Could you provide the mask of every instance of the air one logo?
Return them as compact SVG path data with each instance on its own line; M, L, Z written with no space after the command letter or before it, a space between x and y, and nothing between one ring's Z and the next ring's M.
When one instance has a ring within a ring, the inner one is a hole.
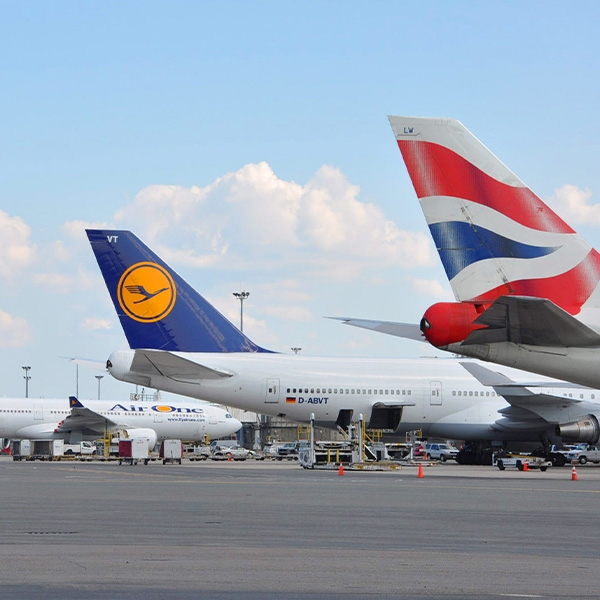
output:
M166 317L174 307L176 299L176 286L171 276L166 269L153 262L142 262L133 265L123 273L119 282L117 292L119 304L125 313L131 318L139 322L150 323L156 322Z

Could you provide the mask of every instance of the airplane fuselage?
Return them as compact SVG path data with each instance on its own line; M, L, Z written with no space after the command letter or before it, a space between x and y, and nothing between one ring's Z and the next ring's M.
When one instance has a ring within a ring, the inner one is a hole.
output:
M482 385L465 371L455 359L398 359L314 358L273 354L229 353L173 353L182 358L230 375L218 378L200 378L193 382L153 373L147 375L130 371L135 351L119 351L111 354L109 370L115 378L191 397L202 398L223 404L304 423L309 422L312 414L317 425L334 429L340 421L340 413L351 414L354 422L362 413L365 423L373 425L378 408L396 413L399 417L393 430L400 437L413 430L422 430L424 435L453 439L486 440L533 440L541 430L505 431L493 425L500 417L497 411L508 407L508 403L490 388ZM551 393L562 394L565 390L553 390Z
M126 429L154 429L158 441L171 438L189 440L203 440L207 435L212 438L217 438L230 435L237 430L236 421L222 408L194 402L182 403L163 402L159 401L153 403L134 401L121 402L98 400L86 401L86 407L105 417L116 424L108 427L108 431ZM94 433L82 431L73 434L55 431L60 423L71 414L67 399L43 399L21 398L12 399L2 398L0 402L0 438L21 439L64 439L68 441L93 440L102 436L98 432Z

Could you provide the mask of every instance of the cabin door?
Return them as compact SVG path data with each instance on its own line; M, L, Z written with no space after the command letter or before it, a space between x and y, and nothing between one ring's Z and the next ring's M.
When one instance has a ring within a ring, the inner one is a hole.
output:
M441 381L430 381L430 405L442 405L442 385Z
M277 378L269 378L266 382L266 388L265 403L279 403L280 385L280 380Z

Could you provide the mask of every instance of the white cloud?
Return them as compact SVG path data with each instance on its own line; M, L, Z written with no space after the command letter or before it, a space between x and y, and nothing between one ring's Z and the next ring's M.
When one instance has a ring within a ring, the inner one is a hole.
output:
M29 239L31 232L31 228L19 217L11 217L5 212L0 209L0 275L4 280L13 278L20 274L24 268L28 268L34 262L35 254L35 247L30 243Z
M114 227L114 225L107 222L90 222L78 220L68 221L63 224L62 229L63 233L70 239L87 243L86 229L105 229Z
M27 321L23 318L19 317L15 317L5 312L0 310L0 347L5 348L16 348L26 346L32 340L31 330Z
M560 216L564 220L570 225L581 224L596 226L600 226L600 204L591 204L592 192L588 189L583 190L574 185L567 184L556 190L553 196L548 199L548 203Z
M408 277L407 278L410 282L411 288L420 296L434 298L437 300L443 300L454 301L454 297L450 288L444 286L439 280L433 279L423 279Z
M266 162L247 165L216 180L208 186L186 188L170 185L153 185L141 190L133 202L114 215L121 227L131 223L138 234L169 262L199 266L238 267L259 261L263 268L287 265L289 269L296 263L308 264L318 275L351 280L366 268L392 266L408 269L435 265L436 256L428 235L424 233L403 231L386 219L380 207L359 201L360 187L350 184L340 170L324 165L306 185L279 179Z
M106 331L114 329L114 320L101 319L97 318L85 318L80 324L79 328L83 331L87 333L97 331Z
M38 286L44 288L45 291L51 290L56 293L62 294L71 293L75 291L87 290L95 288L98 282L90 273L80 269L74 272L70 269L66 272L51 271L35 273L31 278L34 283Z
M285 305L287 306L268 306L263 308L263 313L279 318L299 322L309 322L314 320L313 312L302 306Z

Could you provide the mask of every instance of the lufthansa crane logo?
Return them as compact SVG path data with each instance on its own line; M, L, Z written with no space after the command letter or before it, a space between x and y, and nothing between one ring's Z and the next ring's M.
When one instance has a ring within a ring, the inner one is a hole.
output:
M129 317L139 322L150 323L156 322L166 317L174 307L176 298L176 286L171 276L166 269L155 263L149 262L141 262L132 266L124 272L120 279L117 292L120 306Z

